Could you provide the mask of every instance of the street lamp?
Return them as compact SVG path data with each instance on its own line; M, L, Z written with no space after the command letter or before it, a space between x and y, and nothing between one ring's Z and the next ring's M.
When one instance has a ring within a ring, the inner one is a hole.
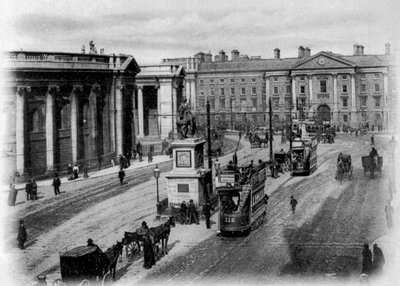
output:
M160 176L160 171L162 171L158 168L158 164L156 164L156 166L153 172L154 172L154 177L156 178L156 182L157 188L156 186L157 194L157 207L159 203L159 187L158 180Z

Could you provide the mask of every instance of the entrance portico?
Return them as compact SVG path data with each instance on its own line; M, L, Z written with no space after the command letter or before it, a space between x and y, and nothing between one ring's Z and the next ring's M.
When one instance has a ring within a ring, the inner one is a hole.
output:
M134 116L136 120L135 133L138 139L150 136L156 136L162 139L167 138L171 131L176 132L175 119L177 112L177 108L182 100L183 94L185 72L183 67L178 65L150 65L141 67L141 71L136 77L137 96L134 100L135 104L134 111Z

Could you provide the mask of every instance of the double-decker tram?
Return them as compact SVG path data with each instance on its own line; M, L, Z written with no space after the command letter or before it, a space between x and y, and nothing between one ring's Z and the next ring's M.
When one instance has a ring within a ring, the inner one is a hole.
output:
M240 233L247 234L252 230L259 226L263 221L266 215L265 194L264 190L266 178L266 169L264 165L253 167L249 166L245 167L228 166L228 170L221 170L217 180L216 187L218 198L220 212L219 221L219 227L221 235L225 236L229 234L236 234Z

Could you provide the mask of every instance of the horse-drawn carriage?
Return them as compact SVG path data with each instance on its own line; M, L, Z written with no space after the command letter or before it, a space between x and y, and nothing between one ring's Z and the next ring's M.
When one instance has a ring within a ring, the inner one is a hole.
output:
M257 132L249 132L247 136L248 136L251 146L251 148L261 148L262 144L264 144L264 148L267 147L268 143L268 139L266 139L260 138L260 137Z
M373 178L376 171L377 173L378 171L380 178L381 176L382 168L383 164L383 160L382 156L372 156L368 155L370 156L363 156L362 159L362 165L364 169L364 177L369 170L371 178Z
M352 163L351 160L351 155L347 154L344 154L338 161L337 165L337 169L335 178L342 182L344 178L352 179L353 169Z
M77 285L81 286L88 285L105 285L110 282L115 278L115 273L117 261L120 254L122 254L123 244L120 242L117 243L104 252L103 252L96 246L79 246L72 249L60 252L60 259L61 279L58 279L53 282L53 286L70 285Z
M175 217L171 216L168 221L164 223L157 227L149 228L149 232L152 242L153 249L155 256L159 258L163 254L168 254L167 247L171 226L175 227ZM140 228L133 232L125 232L123 240L123 243L125 246L126 255L129 260L133 260L135 257L139 257L141 250L143 247L144 236L147 234ZM159 245L161 241L161 253L159 253Z

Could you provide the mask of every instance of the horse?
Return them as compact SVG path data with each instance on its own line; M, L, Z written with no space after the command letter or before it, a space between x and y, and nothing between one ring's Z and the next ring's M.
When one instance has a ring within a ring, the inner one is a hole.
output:
M168 220L168 221L161 225L156 227L150 228L150 234L152 234L154 238L155 242L159 242L161 240L162 245L162 249L161 253L164 254L168 254L167 248L168 240L171 228L171 226L175 227L175 218L174 216L170 216Z
M176 123L179 134L181 139L187 138L187 134L190 126L191 131L191 135L192 137L195 135L196 131L196 116L190 112L186 109L182 109L178 113L176 117Z
M123 243L118 241L117 242L117 243L111 247L106 250L105 252L101 253L101 258L102 276L104 276L109 270L111 276L114 281L115 279L115 275L117 262L120 255L122 255Z

